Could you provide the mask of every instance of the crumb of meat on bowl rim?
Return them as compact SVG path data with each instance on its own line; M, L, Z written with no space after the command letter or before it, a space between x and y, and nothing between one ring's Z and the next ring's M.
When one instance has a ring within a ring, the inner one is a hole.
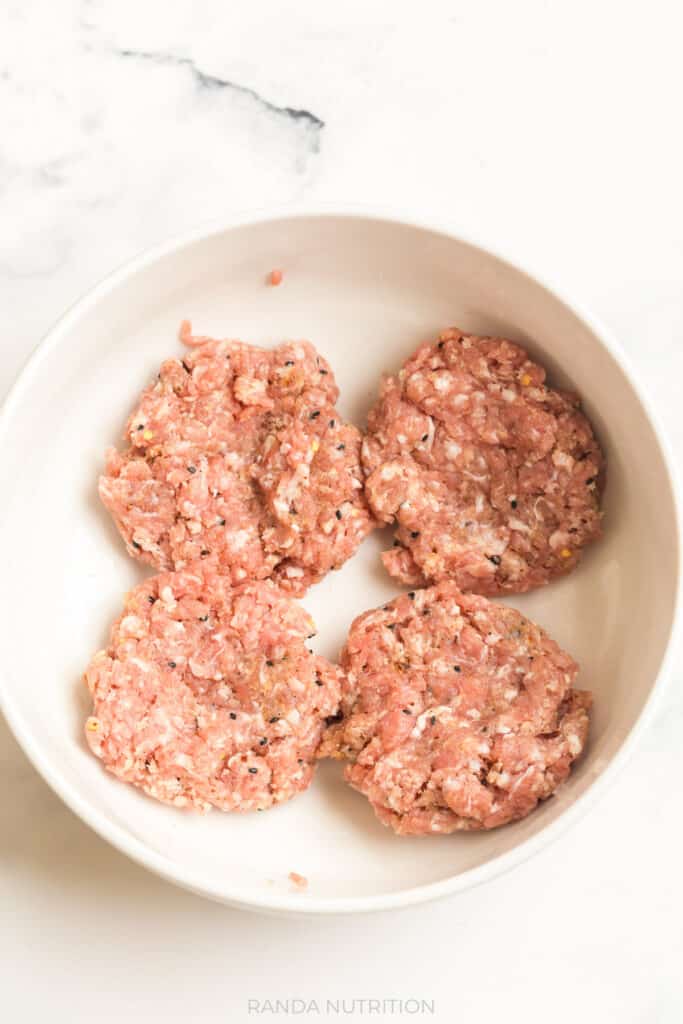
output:
M132 556L161 570L182 570L200 559L238 583L250 579L272 578L290 592L297 595L347 561L375 524L365 500L360 456L361 434L355 426L346 422L334 407L339 392L330 366L308 342L287 342L268 350L239 342L193 335L186 321L179 332L189 350L182 359L165 360L156 381L145 390L126 427L127 450L109 449L98 489Z
M291 871L288 876L289 879L296 888L301 891L308 889L308 879L304 876L294 871Z
M405 362L399 373L382 381L379 398L370 413L362 453L368 502L380 521L397 524L395 546L382 557L388 572L403 584L420 586L451 578L464 590L487 595L528 591L574 569L585 545L601 535L601 499L605 478L605 458L576 397L547 386L545 371L518 345L503 338L475 336L454 328L444 331L436 343L425 343Z
M282 269L275 269L271 270L268 276L268 281L269 285L273 286L277 286L281 284L284 276Z
M263 810L306 789L312 780L316 753L327 718L338 710L341 670L307 650L306 641L316 629L306 611L270 581L258 581L233 587L227 579L200 565L189 571L155 575L128 593L123 611L112 627L109 646L94 656L84 674L94 705L84 730L89 747L111 773L166 804L203 811L215 807L227 811Z
M340 716L327 730L319 755L346 759L345 777L369 800L378 818L399 834L421 835L494 828L526 816L564 781L587 742L591 694L572 688L579 667L543 630L514 609L498 605L481 596L462 594L451 580L402 595L383 607L366 612L353 621L340 662L345 673Z

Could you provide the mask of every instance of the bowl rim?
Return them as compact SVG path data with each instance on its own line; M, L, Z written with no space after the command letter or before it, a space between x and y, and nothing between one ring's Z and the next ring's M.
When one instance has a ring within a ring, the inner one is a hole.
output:
M639 737L652 720L666 684L681 629L682 564L681 559L681 490L672 450L655 408L640 384L627 357L609 329L579 303L526 264L457 229L450 218L419 217L385 206L321 202L261 206L238 215L218 218L172 236L125 261L77 299L51 327L29 355L0 407L0 452L5 441L15 411L30 388L33 374L79 319L114 289L161 259L198 242L239 229L282 220L339 219L371 221L433 233L460 242L491 257L525 276L578 317L615 361L630 384L652 428L661 455L672 497L676 533L675 590L670 630L652 689L637 719L604 769L557 819L511 849L457 875L397 892L369 896L302 899L301 893L245 895L228 883L217 887L215 876L208 881L199 873L179 867L128 832L79 794L78 790L52 766L13 702L0 669L0 708L14 736L35 769L63 802L103 839L137 863L165 879L188 890L234 908L306 916L368 912L402 908L465 891L511 870L550 844L580 819L603 795L631 755Z

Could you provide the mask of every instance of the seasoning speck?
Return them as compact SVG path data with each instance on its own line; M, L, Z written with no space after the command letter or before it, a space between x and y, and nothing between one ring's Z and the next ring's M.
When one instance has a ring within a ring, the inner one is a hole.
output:
M247 771L251 774L257 774L257 768L255 767L249 767Z
M310 414L309 419L313 420L317 418L321 415L319 410L315 410Z
M178 666L177 665L175 661L168 661L168 663L167 663L169 668L174 669Z
M237 719L237 714L234 712L229 712L229 715L230 719L235 720Z
M335 513L337 520L341 520L342 518L342 513L340 509L337 509Z

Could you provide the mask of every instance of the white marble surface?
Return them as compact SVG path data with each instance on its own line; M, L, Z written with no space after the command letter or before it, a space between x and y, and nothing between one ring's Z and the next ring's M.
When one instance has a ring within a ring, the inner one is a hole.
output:
M438 2L226 2L219 0L5 0L0 9L0 290L4 322L0 391L4 391L32 348L61 311L106 272L144 247L202 220L266 203L308 198L389 203L414 214L441 212L484 241L516 254L592 307L615 329L660 408L680 462L683 452L679 373L683 373L683 153L679 103L683 88L678 6L666 0L627 5L619 0ZM455 1022L601 1022L675 1024L683 1017L683 909L681 800L683 701L679 669L653 724L626 770L600 804L568 836L509 876L447 902L392 915L310 922L270 919L226 910L160 882L110 849L67 811L31 768L0 721L0 1020L14 1022L248 1021L248 999L433 999L436 1012L417 1019ZM342 1019L364 1020L359 1008Z

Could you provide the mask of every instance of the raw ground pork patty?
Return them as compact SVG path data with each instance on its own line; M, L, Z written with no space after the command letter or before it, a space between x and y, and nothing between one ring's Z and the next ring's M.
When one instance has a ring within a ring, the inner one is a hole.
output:
M462 594L450 580L433 587L403 595L382 608L364 613L353 622L341 660L347 676L339 721L328 730L320 755L350 758L345 774L349 782L368 798L379 819L400 834L448 833L457 830L489 829L523 817L555 791L584 747L589 726L590 693L571 689L578 667L540 628L513 609L497 605L480 596Z
M339 392L329 366L308 342L284 343L269 351L238 342L192 337L187 322L181 328L181 338L191 347L183 360L170 359L163 364L157 380L145 392L127 424L128 449L122 453L110 448L99 486L100 497L113 516L131 554L157 568L181 570L200 559L236 581L271 577L296 595L346 561L374 525L363 494L359 430L342 420L334 407Z
M288 799L309 785L326 717L337 713L341 674L338 668L307 650L305 639L315 631L308 613L268 580L231 587L229 580L203 570L158 575L139 585L127 596L124 611L112 628L109 646L95 655L84 675L95 705L85 728L90 747L112 773L166 804L205 811L213 805L224 810L260 810Z
M382 521L398 523L394 548L382 556L388 572L402 583L420 585L452 577L463 590L486 594L527 591L575 568L583 545L600 535L600 500L604 479L604 459L586 417L578 409L578 399L545 386L545 371L518 345L500 338L479 337L449 328L436 344L424 344L404 365L398 375L384 379L378 401L370 414L362 454L367 477L366 492L371 508Z

